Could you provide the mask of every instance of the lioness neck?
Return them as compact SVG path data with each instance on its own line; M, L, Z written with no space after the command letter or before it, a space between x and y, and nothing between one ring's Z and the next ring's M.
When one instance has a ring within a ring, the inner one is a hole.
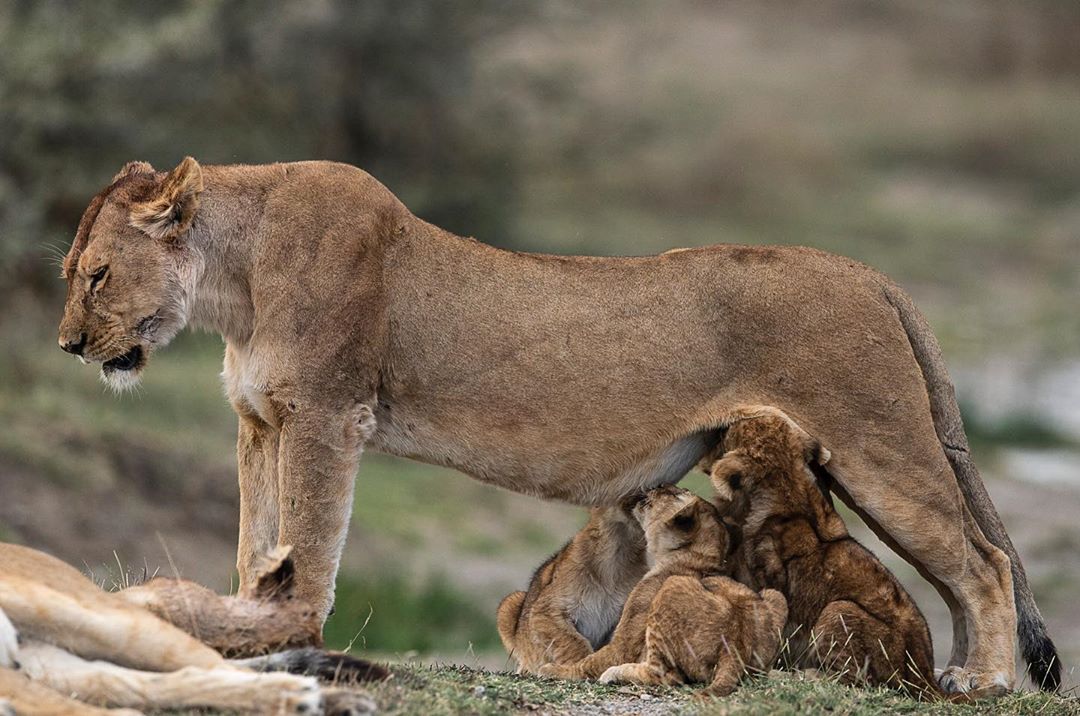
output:
M286 176L285 165L260 166L203 166L205 189L202 193L196 218L186 239L186 250L179 267L188 291L186 307L191 327L217 331L229 342L243 345L249 340L253 329L254 313L250 284L259 237L258 232L270 193Z

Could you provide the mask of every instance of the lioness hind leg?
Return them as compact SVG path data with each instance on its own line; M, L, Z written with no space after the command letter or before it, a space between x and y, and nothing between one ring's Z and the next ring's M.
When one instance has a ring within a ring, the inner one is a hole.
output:
M305 714L317 713L321 706L321 696L316 678L282 674L258 674L228 667L206 669L194 667L165 672L153 672L134 670L99 661L88 661L50 645L33 643L22 650L22 668L33 680L65 693L77 693L85 700L95 704L143 709L205 708L258 713Z
M963 629L955 637L968 640L963 668L953 667L950 683L942 682L944 688L960 691L997 686L1010 689L1015 680L1016 614L1009 557L985 538L968 509L953 472L932 429L918 437L897 425L895 435L905 435L904 450L896 450L895 441L864 441L858 453L835 449L828 469L855 502L901 549L901 554L930 573L939 587L948 591L963 613Z
M831 488L848 508L855 512L875 535L899 556L914 567L921 577L934 587L948 607L952 624L952 646L948 665L962 666L966 660L968 649L967 628L963 608L948 587L928 570L926 566L909 553L870 515L855 503L849 493L837 484L833 484Z

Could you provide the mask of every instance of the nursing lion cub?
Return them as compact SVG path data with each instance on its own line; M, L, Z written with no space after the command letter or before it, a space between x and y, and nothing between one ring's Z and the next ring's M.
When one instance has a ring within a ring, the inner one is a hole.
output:
M666 485L644 494L631 509L645 531L648 572L630 595L610 643L572 665L547 664L540 669L542 675L576 679L600 677L604 681L629 681L637 683L683 683L687 681L711 681L710 693L729 694L747 667L765 668L775 659L779 646L779 634L787 615L782 595L767 589L761 596L725 577L730 540L715 507L684 489Z
M844 681L905 687L912 691L939 693L933 678L933 655L931 637L926 621L910 595L876 557L848 534L844 523L816 481L810 467L828 462L829 452L781 411L765 409L762 415L737 421L729 427L708 467L721 513L743 533L736 559L740 579L755 587L777 589L787 598L790 612L786 631L792 655L799 666L821 668L839 675Z
M544 663L573 664L608 642L628 596L646 571L644 535L638 522L625 507L592 508L587 524L557 553L540 566L533 575L527 592L515 591L503 599L497 610L497 625L500 637L509 654L518 661L518 673L535 673Z

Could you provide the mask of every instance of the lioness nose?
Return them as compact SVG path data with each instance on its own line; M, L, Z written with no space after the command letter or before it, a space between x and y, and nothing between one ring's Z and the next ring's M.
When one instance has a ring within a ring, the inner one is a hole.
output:
M86 344L87 338L87 334L82 332L79 336L78 341L73 341L61 338L59 342L61 349L74 355L81 355Z

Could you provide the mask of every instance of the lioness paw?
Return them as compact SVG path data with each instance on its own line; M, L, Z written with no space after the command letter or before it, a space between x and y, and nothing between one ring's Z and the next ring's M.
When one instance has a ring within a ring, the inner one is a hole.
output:
M935 670L939 685L946 694L963 693L968 693L977 698L1005 695L1011 688L1009 678L1003 673L984 673L974 672L958 666L951 666L941 671Z

